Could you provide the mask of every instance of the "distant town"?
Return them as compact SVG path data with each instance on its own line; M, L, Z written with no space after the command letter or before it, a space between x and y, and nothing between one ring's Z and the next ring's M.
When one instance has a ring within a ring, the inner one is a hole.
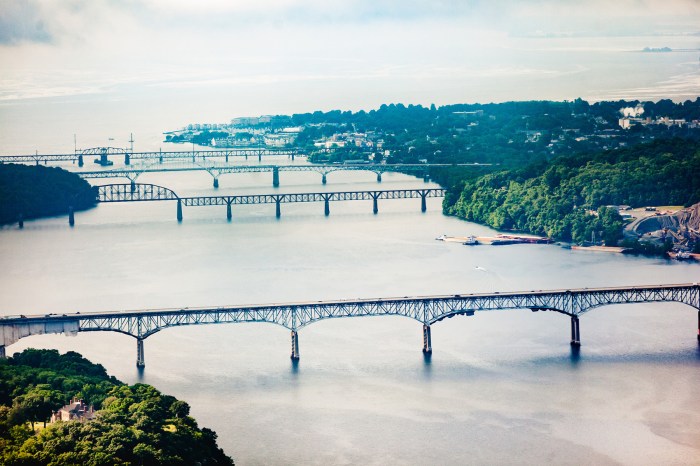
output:
M226 123L192 123L178 130L165 132L165 141L223 148L240 147L297 147L305 151L313 162L328 162L357 161L397 163L484 162L506 164L513 161L523 163L574 152L615 149L659 138L678 137L700 139L700 99L679 104L666 100L651 102L626 101L589 103L580 99L573 101L555 102L541 101L492 104L450 105L439 108L397 104L385 105L376 110L355 112L319 112L290 115L267 115L252 117L237 117Z

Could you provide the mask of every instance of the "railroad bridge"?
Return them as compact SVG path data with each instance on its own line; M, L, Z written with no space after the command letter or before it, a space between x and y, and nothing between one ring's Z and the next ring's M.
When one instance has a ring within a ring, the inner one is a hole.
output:
M42 163L68 161L76 163L82 168L86 157L97 156L94 162L103 166L113 165L113 161L109 157L123 156L124 165L130 165L132 160L156 160L162 163L166 159L190 159L194 162L198 160L203 160L215 158L223 158L227 163L231 157L244 157L246 161L250 157L257 157L260 162L263 156L286 156L294 160L296 156L305 156L299 148L280 148L254 147L185 151L157 151L135 152L129 149L110 147L96 147L74 151L74 153L56 154L40 154L6 155L0 156L0 163L34 163L38 165Z
M271 194L234 195L181 197L168 188L150 184L129 183L102 185L93 187L97 201L101 203L150 201L177 201L177 221L183 221L183 206L226 206L227 219L232 220L232 205L269 204L276 204L276 217L281 218L281 203L295 203L324 202L324 215L330 215L330 201L355 201L360 200L373 201L373 213L378 213L378 200L383 199L398 199L421 198L421 212L427 211L427 198L436 197L444 197L446 190L438 188L361 191ZM69 224L74 225L74 216L72 208L69 212Z
M279 325L291 331L291 359L299 360L299 329L321 320L348 317L394 315L412 318L423 325L423 353L432 354L431 325L459 315L472 316L485 311L528 309L534 312L550 311L569 316L571 323L571 345L577 347L581 344L579 317L595 308L616 304L663 302L676 302L683 303L698 310L698 341L700 341L700 285L694 284L680 284L561 290L545 290L522 292L467 294L413 297L301 302L291 303L155 310L136 310L132 311L10 316L0 319L0 356L4 357L6 347L27 336L55 333L75 335L79 332L102 331L113 331L134 337L137 342L137 366L145 366L144 339L168 327L196 325L253 322L265 322Z

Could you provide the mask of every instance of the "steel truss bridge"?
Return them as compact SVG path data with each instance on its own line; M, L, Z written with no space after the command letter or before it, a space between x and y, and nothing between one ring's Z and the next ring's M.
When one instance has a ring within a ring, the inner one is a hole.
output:
M182 206L227 206L227 220L232 218L232 205L276 204L276 218L281 217L281 203L297 203L324 202L324 215L330 215L330 201L349 201L364 200L373 202L373 212L378 214L378 199L398 199L421 198L421 211L425 212L427 208L426 199L434 197L444 197L446 189L413 189L368 191L268 194L206 196L180 197L173 191L165 187L149 184L111 184L92 187L95 191L97 201L101 203L124 202L157 201L177 201L177 221L183 221Z
M137 366L144 366L144 339L166 328L178 326L254 322L261 322L277 324L291 331L291 358L299 359L298 330L315 322L332 318L393 315L411 318L423 324L423 351L428 354L432 352L431 325L457 315L472 316L483 311L526 309L533 311L552 311L571 317L571 346L580 347L579 317L589 311L604 306L618 304L664 302L677 302L686 304L698 310L698 338L700 342L700 285L695 284L681 284L581 289L476 294L324 301L197 308L169 309L20 316L12 316L0 319L0 355L4 356L6 347L27 336L52 333L74 335L79 332L102 331L113 331L134 337L137 341Z
M67 154L44 154L10 155L0 156L0 163L34 163L38 165L42 163L65 161L76 163L82 168L86 157L95 157L94 162L103 166L108 166L114 164L108 157L113 156L123 157L124 165L130 165L131 160L155 160L161 162L167 159L189 159L193 161L217 158L224 158L227 163L230 157L244 157L247 161L248 157L257 157L260 162L263 156L287 156L294 160L296 156L305 156L299 148L237 148L183 151L157 151L137 152L127 149L111 147L97 147L77 151Z
M272 187L280 187L280 171L299 172L316 172L322 176L322 184L327 184L327 174L338 171L368 171L377 174L377 181L381 182L383 173L391 172L410 173L423 176L425 182L429 181L429 168L464 167L474 167L487 166L491 164L398 164L320 164L298 165L239 165L205 164L195 162L184 166L174 166L150 164L140 167L93 171L75 172L84 179L97 178L111 178L124 177L135 183L136 179L144 173L192 171L207 171L213 178L213 188L219 188L219 177L224 174L235 173L251 173L272 172Z

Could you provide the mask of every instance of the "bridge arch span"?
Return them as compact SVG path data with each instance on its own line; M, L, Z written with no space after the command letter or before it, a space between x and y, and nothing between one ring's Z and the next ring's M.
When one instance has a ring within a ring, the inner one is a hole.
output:
M393 316L404 317L418 322L424 324L425 322L419 318L413 315L409 315L399 312L387 312L380 314L372 313L362 314L340 315L326 315L316 316L297 324L296 328L299 329L306 327L312 324L326 320L348 318L376 317Z
M98 185L94 187L97 202L122 202L145 201L176 200L180 201L180 197L171 189L159 185L131 182L133 183L121 183Z
M202 324L199 322L176 322L174 323L166 324L149 330L145 332L139 337L135 335L128 334L136 338L145 339L163 330L171 328ZM241 323L252 323L273 324L284 328L287 330L292 330L292 328L283 323L272 320L263 320L243 319L241 320L214 322L206 322L209 323L228 324Z
M699 312L700 312L700 304L693 303L691 300L675 299L668 298L670 299L663 299L644 301L624 302L620 302L598 303L581 310L578 314L580 315L599 308L616 305L633 304L642 304L665 303L675 303L684 304L689 307Z

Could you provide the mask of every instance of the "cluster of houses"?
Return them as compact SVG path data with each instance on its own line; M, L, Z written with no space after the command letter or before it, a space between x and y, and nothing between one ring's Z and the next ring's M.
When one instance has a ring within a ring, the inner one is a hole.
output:
M620 109L620 112L622 116L618 121L619 126L623 129L628 129L637 125L645 126L650 125L663 125L667 127L671 127L675 126L680 127L687 127L693 129L700 128L700 120L694 120L688 121L685 119L674 119L667 117L658 117L654 119L650 117L643 117L644 110L643 106L640 104L635 107L628 107Z

